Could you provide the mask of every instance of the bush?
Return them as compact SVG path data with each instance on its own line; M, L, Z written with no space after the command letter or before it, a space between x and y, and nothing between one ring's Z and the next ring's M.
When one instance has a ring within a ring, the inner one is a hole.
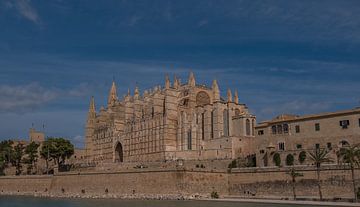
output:
M256 167L256 155L251 155L247 157L245 167Z
M211 192L211 198L216 199L220 198L219 197L218 193L216 191L212 191L214 192Z
M357 194L357 198L360 199L360 187L358 187Z
M300 152L299 157L299 161L301 164L304 163L305 159L306 161L306 153L307 152L304 151Z
M288 154L286 158L286 165L290 166L294 165L294 158L292 154Z
M237 162L235 158L228 166L229 169L233 168L237 168Z
M279 167L281 163L281 158L279 153L275 153L273 157L273 162L274 160L275 165Z

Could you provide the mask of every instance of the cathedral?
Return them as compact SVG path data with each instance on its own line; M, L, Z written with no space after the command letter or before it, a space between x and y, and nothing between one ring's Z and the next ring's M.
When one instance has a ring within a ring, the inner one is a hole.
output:
M197 84L194 74L190 73L187 83L181 83L180 79L174 77L173 84L166 75L164 86L156 86L152 89L146 90L141 94L137 86L132 96L129 90L122 99L118 98L116 85L113 80L106 107L102 107L96 112L94 97L91 98L86 127L85 146L87 159L95 163L104 162L145 162L179 160L197 160L230 159L247 156L254 152L255 134L255 127L256 119L254 115L250 114L246 105L239 102L238 91L227 90L226 98L221 97L217 81L213 80L211 87L201 84Z

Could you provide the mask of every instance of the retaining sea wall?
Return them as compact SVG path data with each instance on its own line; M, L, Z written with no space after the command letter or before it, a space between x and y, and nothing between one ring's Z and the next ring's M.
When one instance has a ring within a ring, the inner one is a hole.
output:
M32 194L62 196L80 196L87 197L100 196L121 197L125 195L130 196L136 196L141 195L147 197L151 197L165 195L171 195L176 197L185 196L209 196L211 192L216 191L221 196L228 196L262 198L292 198L292 192L291 178L287 173L288 169L278 168L276 169L233 169L231 173L227 172L216 172L177 170L136 170L116 172L82 172L60 173L55 175L31 176L6 176L0 177L0 190L2 194ZM349 198L353 197L351 178L349 170L336 168L338 169L325 169L321 171L322 186L324 198L332 199L337 198ZM296 189L298 197L305 197L314 198L318 197L318 191L316 183L316 171L312 168L302 168L298 171L303 173L303 177L297 178ZM356 170L355 174L359 177L360 171Z

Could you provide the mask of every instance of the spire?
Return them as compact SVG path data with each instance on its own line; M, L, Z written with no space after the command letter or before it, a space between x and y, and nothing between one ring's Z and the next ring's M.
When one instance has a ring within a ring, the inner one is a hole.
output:
M237 105L239 103L238 92L239 91L235 90L234 97L234 101Z
M166 75L165 80L165 89L169 89L170 87L170 82L169 77L170 76Z
M92 96L90 102L87 121L89 122L87 123L92 123L92 121L96 116L96 112L95 103L94 96Z
M134 99L139 99L139 90L137 86L135 88L134 95Z
M195 84L195 78L193 72L190 72L188 83L188 85L193 86L194 88Z
M228 89L227 92L227 100L228 102L232 102L232 94L230 89Z
M130 90L128 87L127 93L124 98L125 101L130 101L131 95L130 94Z
M96 113L95 103L94 96L92 96L90 101L89 112L90 113Z
M217 83L217 81L218 80L214 79L212 84L212 88L214 97L214 101L219 101L220 99L220 94L219 87Z
M113 80L111 88L108 99L108 106L113 106L117 100L118 99L117 95L117 91L115 83L115 81Z
M179 87L179 82L176 76L174 76L174 84L173 85L175 89L178 89Z

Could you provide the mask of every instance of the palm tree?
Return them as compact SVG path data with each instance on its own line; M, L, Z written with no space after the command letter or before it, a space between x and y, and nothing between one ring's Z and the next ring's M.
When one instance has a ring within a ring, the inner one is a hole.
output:
M314 152L310 152L309 155L310 159L312 160L314 165L316 166L317 178L317 182L319 194L320 200L324 200L323 199L321 188L320 174L321 166L324 163L333 161L332 159L328 157L330 152L331 151L326 151L325 149L321 149L317 148Z
M348 163L350 167L352 179L353 188L355 201L356 202L358 201L357 197L356 186L355 180L354 171L355 166L360 166L360 144L355 144L357 145L342 147L338 152L338 154L341 159L344 163Z
M292 185L293 195L293 199L296 200L296 190L295 192L296 184L296 178L299 177L303 176L303 174L298 172L293 168L291 168L287 173L290 177L291 175L292 181Z

